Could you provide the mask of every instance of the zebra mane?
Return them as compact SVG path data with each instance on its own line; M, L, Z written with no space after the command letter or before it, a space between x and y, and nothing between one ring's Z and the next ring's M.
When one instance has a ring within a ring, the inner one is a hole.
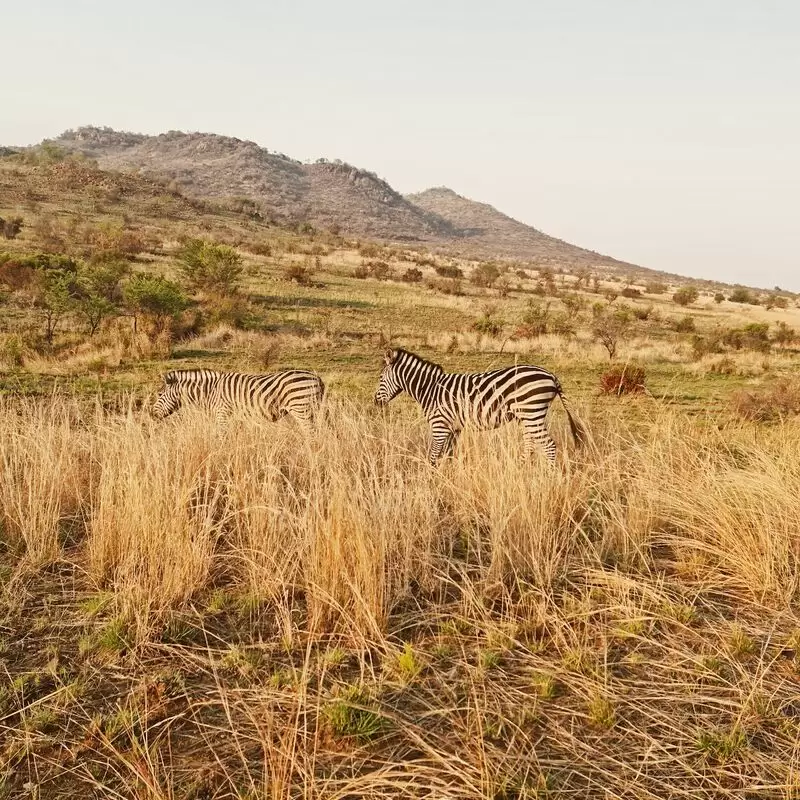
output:
M163 378L165 385L184 384L188 384L203 379L201 378L219 374L212 370L198 369L193 370L173 370L164 374Z
M438 372L445 373L444 369L440 364L427 360L416 354L401 348L394 349L394 355L393 363L395 363L404 355L406 363L412 361L419 365L428 366Z

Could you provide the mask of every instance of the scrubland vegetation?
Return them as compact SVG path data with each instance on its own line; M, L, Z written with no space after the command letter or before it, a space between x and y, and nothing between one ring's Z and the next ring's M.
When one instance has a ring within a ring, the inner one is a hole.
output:
M800 537L800 391L794 330L800 319L795 295L702 284L639 283L599 270L562 271L543 264L470 261L402 246L348 240L335 233L270 224L251 203L202 204L149 181L106 173L48 151L0 161L0 218L15 221L0 250L0 796L141 798L472 797L797 797L800 793ZM555 371L592 438L584 449L572 449L560 410L550 421L561 450L557 468L522 460L519 430L465 435L454 458L432 471L425 461L426 427L413 403L399 400L383 413L370 405L386 343L403 345L456 371L531 361ZM287 419L273 426L236 418L224 423L187 412L158 424L147 413L161 371L197 365L253 371L300 365L318 370L330 388L325 414L313 436Z

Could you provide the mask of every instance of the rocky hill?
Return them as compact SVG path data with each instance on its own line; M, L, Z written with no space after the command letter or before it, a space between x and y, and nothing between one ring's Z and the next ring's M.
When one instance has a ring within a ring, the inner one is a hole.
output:
M115 131L108 128L86 127L68 131L53 141L62 148L83 153L96 160L101 168L136 172L143 176L171 179L182 192L199 197L244 197L258 202L264 215L282 222L305 222L357 236L383 240L424 243L428 247L447 249L466 256L512 258L552 265L599 267L636 271L640 269L547 235L505 215L486 204L471 201L443 187L404 197L373 173L341 162L319 159L316 163L306 164L248 141L212 134L173 132L152 136Z

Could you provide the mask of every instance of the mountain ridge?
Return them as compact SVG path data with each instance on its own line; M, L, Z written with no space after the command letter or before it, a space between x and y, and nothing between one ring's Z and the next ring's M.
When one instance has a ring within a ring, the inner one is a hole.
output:
M307 164L248 140L217 134L175 131L154 135L127 132L105 127L86 126L69 130L49 141L71 152L79 152L97 161L100 168L135 172L146 177L172 180L183 193L200 197L242 197L258 203L264 215L281 223L307 223L353 235L381 240L423 244L433 249L454 251L466 257L515 259L551 266L582 268L603 268L631 273L657 272L560 240L505 214L490 205L469 199L446 187L434 187L404 196L373 172L336 160L321 159Z

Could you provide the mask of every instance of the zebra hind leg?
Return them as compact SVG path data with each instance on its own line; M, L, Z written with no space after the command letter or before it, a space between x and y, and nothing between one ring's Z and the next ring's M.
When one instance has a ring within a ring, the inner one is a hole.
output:
M535 424L527 421L523 422L523 434L526 458L530 458L533 452L537 449L543 452L551 465L555 464L557 448L555 442L546 427L543 419Z

